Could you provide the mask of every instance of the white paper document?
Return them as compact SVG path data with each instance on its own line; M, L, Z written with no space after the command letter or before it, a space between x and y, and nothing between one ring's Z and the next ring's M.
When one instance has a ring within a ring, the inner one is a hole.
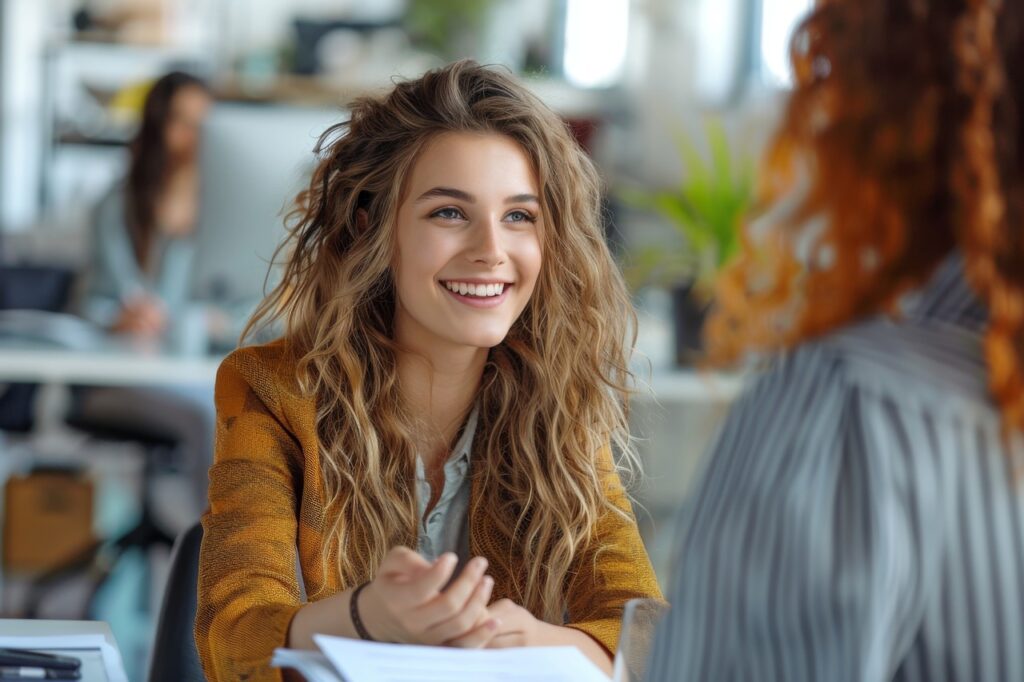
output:
M279 648L274 651L272 666L293 669L300 673L306 682L344 682L329 660L321 652Z
M609 682L609 678L575 647L536 647L494 650L481 650L388 644L318 635L313 639L344 682ZM274 664L288 666L291 652L279 649L274 658ZM301 671L303 666L300 661L294 659L294 666Z
M77 635L0 636L0 647L18 648L44 651L79 657L82 661L82 681L104 680L106 682L128 682L120 655L115 647L109 644L102 634L81 634Z

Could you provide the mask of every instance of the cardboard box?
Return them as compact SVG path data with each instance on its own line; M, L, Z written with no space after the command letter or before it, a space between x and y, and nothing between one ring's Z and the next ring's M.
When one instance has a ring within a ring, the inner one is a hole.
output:
M3 559L5 569L13 573L35 573L58 567L94 542L93 523L93 486L91 481L80 472L48 469L34 471L28 475L10 477L6 483L4 498Z

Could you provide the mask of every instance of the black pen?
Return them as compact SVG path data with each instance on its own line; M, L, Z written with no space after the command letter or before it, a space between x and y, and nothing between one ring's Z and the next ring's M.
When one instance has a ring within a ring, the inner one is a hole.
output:
M65 670L51 669L39 667L18 666L16 667L0 667L0 680L44 679L53 680L67 679L69 680L80 679L80 673L76 670Z

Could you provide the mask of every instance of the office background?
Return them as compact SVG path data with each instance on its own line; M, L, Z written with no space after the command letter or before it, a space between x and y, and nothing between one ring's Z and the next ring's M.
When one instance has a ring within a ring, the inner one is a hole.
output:
M641 382L632 418L646 475L633 490L649 551L661 576L669 564L672 510L683 500L706 444L743 378L695 370L704 286L731 247L729 235L756 182L756 159L769 134L789 79L786 56L789 37L809 0L157 0L5 0L0 7L0 270L0 413L0 476L5 482L1 616L87 617L110 621L134 680L144 671L166 568L166 546L124 553L94 594L86 571L67 570L39 580L75 551L138 526L144 507L160 530L174 536L196 520L187 478L177 469L174 448L75 428L65 417L73 384L141 385L171 382L197 392L208 391L217 359L229 345L183 325L154 349L110 344L73 319L76 287L90 251L90 221L96 202L123 173L147 85L170 69L185 69L208 79L216 101L201 141L197 264L190 287L195 300L214 303L239 319L262 287L267 261L283 231L280 214L307 172L317 132L343 116L346 101L454 58L469 57L510 67L568 121L601 170L607 189L607 234L635 292L641 323L635 367ZM21 291L42 295L52 288L55 313L28 317L9 313L26 306Z

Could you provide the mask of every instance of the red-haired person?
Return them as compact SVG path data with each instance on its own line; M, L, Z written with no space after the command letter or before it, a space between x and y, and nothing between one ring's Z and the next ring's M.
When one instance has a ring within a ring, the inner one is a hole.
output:
M707 468L683 514L670 598L675 607L658 633L648 679L829 681L948 680L1024 680L1024 479L1024 108L1024 3L995 0L830 0L818 3L794 35L792 54L797 83L764 169L766 213L750 224L742 254L721 281L708 339L718 359L775 355L771 368L739 399L710 455Z

